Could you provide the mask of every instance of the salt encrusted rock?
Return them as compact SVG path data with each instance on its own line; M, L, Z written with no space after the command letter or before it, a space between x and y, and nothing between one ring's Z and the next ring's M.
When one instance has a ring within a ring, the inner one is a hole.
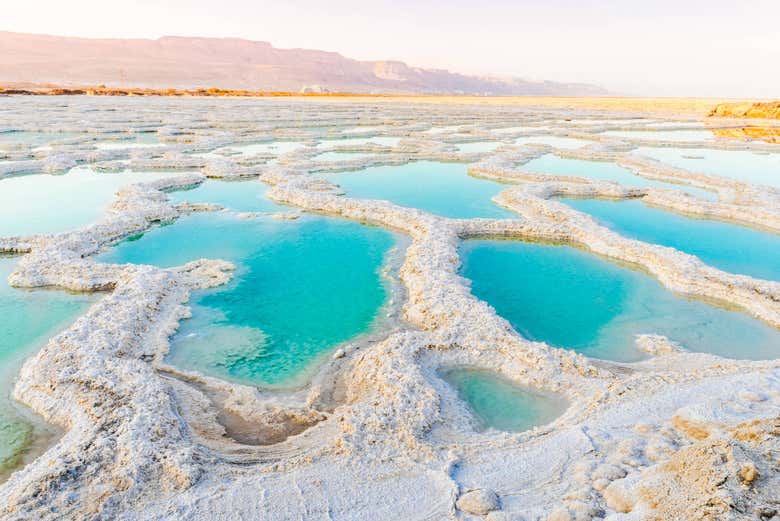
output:
M632 481L624 478L613 481L602 493L607 506L611 509L623 513L630 512L634 507L637 501L636 493L633 488L634 484Z
M486 489L475 489L461 494L456 503L456 507L465 513L475 515L485 515L499 508L499 502L498 497L492 490Z
M638 348L653 356L658 356L668 354L684 352L684 349L680 345L672 341L667 337L660 335L650 335L644 334L636 336L635 343Z

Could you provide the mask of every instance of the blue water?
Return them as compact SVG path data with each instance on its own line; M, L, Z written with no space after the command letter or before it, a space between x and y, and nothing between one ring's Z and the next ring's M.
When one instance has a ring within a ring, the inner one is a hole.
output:
M554 136L529 136L518 138L514 143L518 145L531 144L543 144L562 149L575 149L594 143L590 141L573 138Z
M155 180L172 174L163 172L141 172L97 173L87 168L79 167L64 175L30 175L0 179L0 236L6 236L64 232L74 230L86 225L100 218L120 188L134 183Z
M612 201L585 199L563 199L565 203L596 218L600 223L624 236L675 248L698 257L705 263L728 272L750 275L754 277L780 281L780 236L736 225L715 221L690 218L648 206L638 200Z
M45 344L47 340L69 324L86 311L89 305L96 301L97 296L84 294L70 294L61 291L16 289L9 286L7 280L19 258L0 255L0 351L0 479L11 469L21 463L21 459L35 441L36 427L19 414L11 395L17 372L26 358L32 355Z
M258 181L222 181L208 180L195 188L175 191L168 194L170 199L175 202L204 203L213 203L238 212L275 212L284 211L285 207L277 204L265 197L268 187Z
M401 166L373 167L357 171L321 175L342 187L350 197L387 200L402 206L417 208L446 217L457 218L517 218L515 214L503 209L491 202L491 198L506 188L500 184L485 180L474 178L468 175L468 165L455 163L416 162Z
M699 301L689 300L668 291L649 275L611 263L597 256L571 247L512 241L477 240L466 241L462 249L462 274L472 281L472 294L490 304L521 334L527 338L578 351L593 357L619 361L636 361L645 355L634 346L635 334L660 334L680 343L689 350L707 352L731 358L750 359L772 359L780 356L780 332L745 314L715 307Z
M441 376L449 384L454 387L462 400L466 402L477 420L480 429L491 428L506 431L524 431L551 422L565 410L566 404L562 399L549 395L542 394L515 384L510 380L492 372L470 368L455 368L442 372Z
M295 222L268 218L242 219L228 213L214 214L194 214L120 244L100 257L105 262L140 263L169 267L200 258L218 258L234 262L238 268L235 279L228 286L194 293L192 319L183 322L180 331L173 339L168 361L179 367L260 386L291 386L300 383L322 357L326 356L338 345L372 328L387 297L387 288L380 271L395 240L390 232L344 220L308 215Z
M653 158L673 166L695 172L726 177L742 181L780 187L780 153L759 153L748 151L704 149L692 149L639 147L633 153Z
M563 158L553 154L546 154L523 165L522 169L528 172L564 176L573 176L617 182L626 187L653 187L679 190L707 200L717 200L716 194L699 188L647 179L634 174L629 170L614 163L599 161Z

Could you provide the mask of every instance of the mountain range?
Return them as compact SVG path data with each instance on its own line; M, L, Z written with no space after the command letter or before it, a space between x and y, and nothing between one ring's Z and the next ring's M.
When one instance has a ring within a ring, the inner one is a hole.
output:
M266 42L241 39L167 36L156 39L93 39L7 32L0 31L0 84L53 84L65 86L105 85L113 87L175 88L180 89L205 88L244 89L257 91L383 93L511 95L607 95L603 88L589 84L471 76L442 70L413 67L401 61L363 61L351 59L334 52L303 49L279 49Z

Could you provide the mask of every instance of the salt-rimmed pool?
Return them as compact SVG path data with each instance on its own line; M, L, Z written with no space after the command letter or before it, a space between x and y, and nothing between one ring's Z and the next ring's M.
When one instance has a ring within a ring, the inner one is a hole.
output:
M551 422L565 410L566 402L561 398L516 385L509 379L488 371L471 368L453 368L440 373L442 377L449 385L455 388L459 396L469 407L476 419L480 429L493 429L507 431L523 431Z
M499 142L489 141L480 142L458 143L456 145L459 153L474 153L491 152L500 147L503 143Z
M514 141L516 145L537 144L543 144L562 149L577 149L593 143L595 142L575 138L544 135L539 136L531 136L521 137Z
M402 206L417 208L446 217L461 218L483 217L488 218L516 218L516 215L492 203L491 199L506 187L490 181L475 178L468 175L468 165L455 163L415 162L400 166L372 167L357 171L321 175L344 189L351 198L384 199Z
M677 190L685 192L707 200L716 200L718 195L709 191L687 185L669 183L645 178L637 175L625 168L611 162L564 158L551 154L546 154L528 162L521 166L522 170L534 173L562 176L573 176L617 182L626 187L653 187Z
M680 142L712 141L716 138L711 131L705 130L610 130L602 133L602 135L623 138L647 140L659 141Z
M173 338L168 361L177 367L262 386L297 385L338 345L369 331L382 322L389 293L388 281L381 273L396 242L394 235L385 230L335 218L307 216L291 221L266 217L244 218L233 213L220 212L191 215L119 244L101 256L102 261L175 266L200 258L216 258L228 260L238 265L235 279L227 286L195 293L193 297L193 318L182 323L180 330Z
M24 360L45 344L47 340L84 313L91 304L97 300L96 295L67 293L62 291L17 289L10 286L7 280L19 258L0 255L0 354L0 480L4 479L11 470L40 453L52 439L52 432L14 401L11 395L16 375Z
M634 153L652 158L675 167L681 168L694 172L725 177L747 182L772 186L780 188L780 145L778 145L778 153L769 153L734 150L696 149L686 149L666 147L662 148L642 147L636 149Z
M748 275L758 278L780 281L780 236L745 227L717 221L690 218L648 206L638 200L614 201L587 199L562 199L565 203L594 217L602 224L626 237L671 247L698 257L705 263L728 272Z
M32 175L4 178L0 179L0 236L6 236L55 233L75 230L96 220L103 215L107 206L114 198L117 191L122 187L138 182L149 182L172 174L164 172L139 172L129 171L118 173L98 173L86 167L77 167L63 175Z
M490 304L521 334L527 338L578 351L593 357L619 361L636 361L645 356L634 344L636 334L662 334L688 349L743 359L772 359L780 357L780 331L740 312L730 311L701 302L687 299L669 292L650 276L641 272L611 263L595 255L571 247L514 241L474 240L465 242L462 248L462 275L472 281L472 294Z

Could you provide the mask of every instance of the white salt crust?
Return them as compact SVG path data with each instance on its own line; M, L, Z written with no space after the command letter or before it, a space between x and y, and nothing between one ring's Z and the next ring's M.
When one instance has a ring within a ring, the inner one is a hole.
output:
M508 114L481 107L335 105L269 103L261 106L279 119L254 126L254 136L238 135L248 104L222 105L222 126L203 122L197 104L177 106L184 114L158 129L163 148L88 151L92 138L53 145L49 156L17 147L6 153L13 163L0 164L0 177L28 172L60 173L83 162L99 170L150 169L200 171L124 188L101 220L79 231L52 236L0 237L0 251L24 253L9 281L16 286L107 292L90 310L23 365L13 396L66 433L55 445L0 486L0 516L4 519L447 519L608 520L673 519L770 519L778 510L780 430L780 360L749 362L690 352L662 337L645 335L636 339L650 358L635 364L615 364L523 339L488 305L472 296L467 281L458 275L458 246L464 238L493 236L562 242L641 267L672 291L730 304L780 328L780 284L719 271L682 252L621 237L587 216L549 199L559 195L638 199L667 210L780 230L780 197L775 189L682 171L630 154L631 147L644 142L610 139L595 133L606 128L646 128L647 124L605 125L547 132L592 140L592 145L577 151L510 144L527 130L495 134L491 130L510 123L530 127L554 121L560 114L542 110ZM215 205L173 205L163 191L199 184L206 178L255 178L271 186L269 198L308 211L335 215L395 230L411 238L399 274L403 289L403 321L376 340L343 346L305 388L283 394L180 371L163 363L170 336L188 314L188 291L227 283L234 266L217 259L196 261L173 269L97 263L90 256L121 239L192 211L215 211ZM473 162L470 173L511 183L494 200L519 215L516 219L448 219L387 202L345 198L337 187L311 174L377 165L399 165L415 159ZM520 384L565 396L570 405L558 420L522 433L476 432L472 416L436 371L450 366L471 366L495 371ZM403 137L397 147L362 145L330 148L371 154L363 159L322 163L310 149L238 159L234 156L194 157L188 154L239 143L283 138L316 141L340 136L358 120L374 134ZM522 163L549 151L567 157L615 161L643 177L681 183L681 192L522 172ZM451 144L499 137L505 144L491 153L459 154ZM716 191L718 202L703 201L683 193L685 184ZM267 445L238 443L240 425L266 438ZM770 144L716 143L716 147L767 150ZM291 126L299 109L318 133ZM145 129L151 116L141 114L125 125ZM433 135L426 130L447 123L449 129ZM116 125L106 116L96 131Z

